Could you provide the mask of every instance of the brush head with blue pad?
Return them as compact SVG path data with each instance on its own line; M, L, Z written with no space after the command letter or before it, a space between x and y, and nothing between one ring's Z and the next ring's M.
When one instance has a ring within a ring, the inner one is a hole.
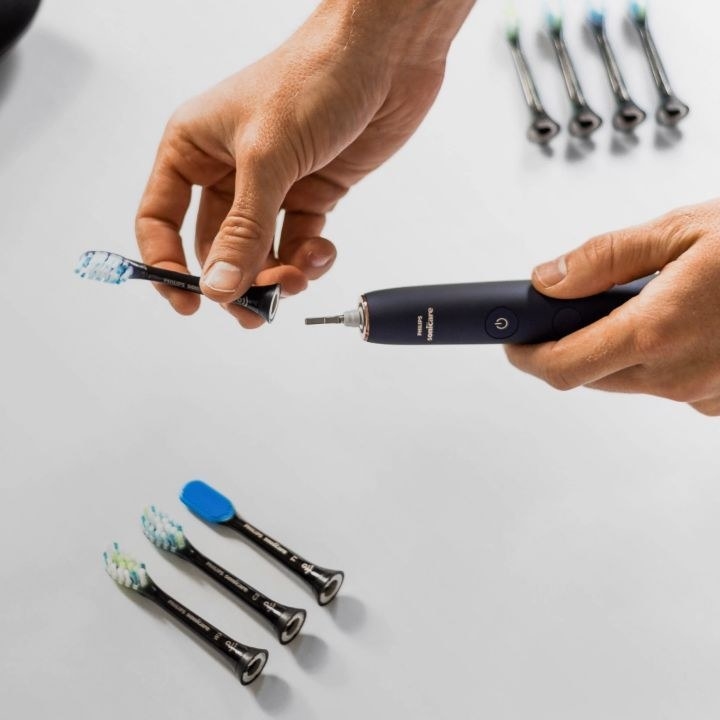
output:
M201 480L192 480L183 487L179 499L195 514L207 522L216 523L224 523L235 517L235 510L230 500L213 488Z

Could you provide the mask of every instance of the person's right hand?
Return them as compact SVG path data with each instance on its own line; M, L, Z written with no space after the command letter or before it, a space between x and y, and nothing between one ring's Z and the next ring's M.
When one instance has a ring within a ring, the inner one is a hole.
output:
M223 305L247 328L263 323L255 314L228 304L254 284L281 283L284 294L296 294L329 269L336 256L335 246L321 235L327 214L352 185L391 156L410 137L428 111L441 85L448 46L472 5L473 0L326 0L297 32L276 51L179 108L167 125L137 216L136 233L144 262L187 273L187 265L179 232L187 209L193 184L203 187L197 220L195 250L202 267L202 293ZM191 314L199 307L200 297L159 284L158 289L181 314ZM277 253L273 250L276 219L281 208L286 210Z

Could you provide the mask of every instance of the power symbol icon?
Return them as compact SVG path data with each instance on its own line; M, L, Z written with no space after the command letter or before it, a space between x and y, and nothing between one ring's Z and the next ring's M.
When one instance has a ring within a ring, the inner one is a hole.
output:
M487 334L492 338L499 340L505 340L514 335L518 328L518 319L515 313L508 308L502 307L493 308L486 316L485 321L485 329Z

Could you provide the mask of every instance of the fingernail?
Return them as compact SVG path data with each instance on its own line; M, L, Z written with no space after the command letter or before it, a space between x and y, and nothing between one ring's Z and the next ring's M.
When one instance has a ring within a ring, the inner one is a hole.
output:
M242 278L242 273L241 269L225 261L216 261L205 274L203 280L206 285L214 290L222 292L231 292L237 289L241 282Z
M329 263L332 258L332 255L324 255L316 253L312 251L308 253L308 261L311 266L316 268L320 268L325 266Z
M563 280L567 274L567 269L565 256L562 256L552 261L547 262L535 267L533 273L543 286L548 287L554 286Z

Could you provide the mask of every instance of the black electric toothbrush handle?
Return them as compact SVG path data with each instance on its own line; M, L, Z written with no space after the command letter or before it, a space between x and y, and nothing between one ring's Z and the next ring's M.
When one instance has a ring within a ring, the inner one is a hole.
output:
M639 293L653 277L647 277L594 296L571 300L558 300L542 295L534 289L529 281L510 281L422 286L381 290L367 293L362 297L361 304L364 322L363 336L368 342L405 345L534 343L556 340L600 319Z
M336 596L344 580L344 572L337 570L327 569L312 563L283 545L241 518L236 515L224 523L241 534L256 546L283 565L312 589L319 605L326 605Z
M263 286L252 286L240 297L230 304L250 310L268 322L272 322L276 313L279 299L280 288L278 284ZM198 294L202 294L199 277L194 275L182 273L139 263L132 261L133 267L139 270L142 278Z
M260 674L268 658L268 650L246 646L234 640L174 599L153 583L149 587L142 589L142 594L150 599L225 657L231 662L235 672L243 685L250 683Z
M296 637L305 622L307 612L303 609L286 606L274 601L239 578L212 561L190 544L182 554L214 581L222 586L272 625L281 644L286 644Z

